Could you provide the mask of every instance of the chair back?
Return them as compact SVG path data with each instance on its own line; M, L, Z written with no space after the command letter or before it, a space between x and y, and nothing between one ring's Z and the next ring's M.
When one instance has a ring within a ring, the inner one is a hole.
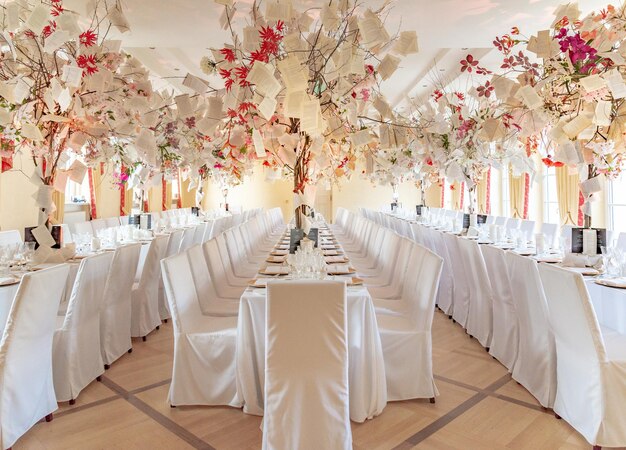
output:
M183 252L190 248L194 243L194 238L196 231L196 227L190 227L184 229L179 249L179 252Z
M10 230L6 231L0 231L0 246L10 245L17 244L22 244L23 242L19 230Z
M348 346L346 328L346 288L344 282L324 281L279 281L268 284L266 315L265 390L263 434L263 449L352 449L349 410L348 369Z
M189 259L186 253L182 253L163 259L161 262L163 281L174 328L174 332L177 334L185 333L193 329L197 318L202 318L202 312L199 304Z
M9 448L40 419L57 409L57 403L53 386L52 363L52 345L56 322L57 312L69 273L69 265L62 264L50 268L24 275L16 293L0 343L0 412L0 448Z

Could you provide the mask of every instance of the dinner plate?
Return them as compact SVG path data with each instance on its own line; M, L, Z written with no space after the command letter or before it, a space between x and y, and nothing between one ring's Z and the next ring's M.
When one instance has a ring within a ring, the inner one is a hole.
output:
M275 250L270 253L271 256L285 256L289 254L289 250L287 249L281 250L283 249L278 249L280 250Z
M340 266L343 266L341 265L329 265L327 271L328 275L347 275L352 274L357 272L354 268L350 267L346 269Z
M248 286L255 288L266 288L267 286L267 281L271 278L258 278L251 280L248 284Z
M289 274L289 268L284 266L278 266L272 265L260 270L259 274L265 275L276 276L284 276Z
M266 262L273 264L282 264L284 261L285 263L286 257L284 256L270 256L270 257L266 259Z

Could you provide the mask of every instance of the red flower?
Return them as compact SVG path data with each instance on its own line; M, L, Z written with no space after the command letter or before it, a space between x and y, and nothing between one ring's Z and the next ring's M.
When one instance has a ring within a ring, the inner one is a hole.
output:
M450 190L455 190L455 189L454 185L451 185L449 186Z
M231 90L233 83L234 85L234 80L230 78L227 78L225 81L225 87L227 91L227 92Z
M432 95L433 98L435 102L436 102L443 97L443 92L439 90L435 90Z
M254 103L250 102L243 102L239 105L238 110L241 113L245 113L252 109L256 109L256 105Z
M219 76L220 74L221 78L226 79L231 78L231 70L221 69L219 71Z
M250 70L249 68L245 66L234 68L235 74L239 79L239 85L243 87L251 85L250 84L246 79Z
M280 20L279 20L276 25L276 29L281 33L283 32L284 28L284 22Z
M226 61L231 62L231 63L235 61L235 54L233 49L225 48L221 48L220 52L224 57Z
M519 35L519 28L515 26L513 28L512 26L511 33L513 35Z
M461 67L461 72L466 72L464 71L472 72L474 67L478 65L479 61L474 59L474 57L470 54L468 54L465 59L465 60L460 61Z
M487 81L484 86L479 86L477 89L478 95L479 97L483 96L487 98L489 98L491 94L494 90L494 86L488 81Z
M93 31L91 30L87 30L79 35L80 43L86 47L90 47L96 44L98 35Z
M269 55L259 50L254 51L250 53L250 58L251 62L258 61L265 62L266 64L269 60Z
M64 10L64 9L60 0L52 0L52 6L51 15L55 17L60 15Z
M79 55L76 60L77 64L80 68L84 69L83 74L91 75L99 71L98 69L95 55L91 54L89 55Z
M47 38L48 37L55 31L57 26L55 21L50 21L48 25L44 27L41 34L42 34L42 36Z
M433 166L433 162L431 158L430 157L426 159L425 163L429 166Z
M562 167L564 164L561 162L554 162L551 158L547 157L546 158L542 158L542 162L548 167Z
M373 65L369 64L368 63L365 67L368 73L369 74L373 74L375 70Z

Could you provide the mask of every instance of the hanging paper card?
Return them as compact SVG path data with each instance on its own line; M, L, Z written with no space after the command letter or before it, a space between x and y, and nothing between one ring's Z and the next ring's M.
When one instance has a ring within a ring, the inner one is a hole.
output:
M595 193L603 191L603 185L605 178L604 174L598 176L594 177L581 182L580 187L581 191L585 197L587 197Z
M26 26L37 35L41 34L43 29L48 23L51 18L51 9L47 6L43 4L39 4L33 8L31 13L26 22Z
M16 30L20 26L19 19L19 5L18 1L12 1L5 4L6 30L12 32Z
M130 25L120 8L116 7L112 7L107 17L113 26L117 28L122 34L130 30Z
M187 87L191 89L195 92L199 94L205 94L208 88L208 83L202 79L189 73L188 72L182 84Z
M390 106L384 99L382 96L377 96L373 102L374 107L380 114L383 118L387 118L389 119L393 118L393 112Z
M32 229L31 232L33 236L36 240L40 247L46 247L50 248L57 244L55 240L48 229L45 225L41 225Z
M607 83L609 89L614 99L620 99L626 97L626 83L624 83L623 77L617 69L612 69L612 70L603 75L603 76Z
M415 53L419 52L418 44L417 35L415 31L404 31L400 33L400 34L393 48L394 53L404 56Z
M288 91L283 104L284 112L285 116L289 117L298 118L302 118L302 107L305 101L308 101L308 96L305 91L300 91L292 92Z
M32 196L35 200L39 208L50 209L53 203L52 196L55 187L42 184L39 186L37 191Z
M75 183L82 184L85 176L87 172L87 166L80 161L76 159L72 164L67 172L69 175L69 179L75 182Z
M269 97L265 97L258 106L258 110L263 118L269 120L273 116L276 109L277 104L277 100L273 98Z
M43 136L41 132L37 126L30 123L23 123L21 130L21 135L26 138L30 139L36 142L40 142L44 140Z
M299 60L295 56L291 55L277 63L277 67L288 90L296 91L299 90L306 90L308 86L308 78L306 74L308 69L302 66Z
M543 102L542 98L538 95L536 91L533 87L529 85L525 85L520 88L517 93L515 97L522 100L527 107L531 110L537 109L543 106Z
M606 81L599 75L589 75L591 76L583 77L578 81L588 94L589 93L602 89L606 86Z
M253 129L252 134L253 146L254 144L255 151L258 158L263 158L267 155L266 154L265 148L263 143L263 139L260 132L256 129Z
M396 57L388 53L383 59L377 68L377 71L383 80L389 79L397 69L401 60L397 57Z
M609 126L611 123L611 117L612 103L608 101L600 100L596 105L593 123L599 126Z
M591 116L584 112L583 112L567 123L563 127L563 132L571 139L575 139L581 132L592 124Z
M69 33L63 30L57 30L45 39L44 51L47 53L52 53L55 51L71 39Z
M64 65L61 80L66 83L66 85L73 87L79 87L81 83L83 75L83 69L77 66L69 65Z
M177 108L178 118L185 118L193 115L193 111L190 100L188 94L184 94L175 97L175 101Z

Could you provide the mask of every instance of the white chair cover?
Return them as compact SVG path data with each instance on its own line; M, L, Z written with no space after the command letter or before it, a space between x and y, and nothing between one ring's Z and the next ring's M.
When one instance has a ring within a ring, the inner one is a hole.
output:
M467 278L470 299L466 326L467 332L478 340L483 347L489 348L491 343L493 315L493 297L491 285L484 260L477 241L459 238L457 242Z
M201 245L191 247L187 252L196 290L196 294L203 314L213 316L237 316L239 308L239 298L235 299L229 298L225 299L218 297L215 287L215 282L212 278L208 268L203 249Z
M593 445L609 447L626 447L626 337L611 330L600 328L582 276L577 273L544 264L538 268L548 301L550 320L555 335L557 360L557 389L554 410Z
M268 283L266 320L265 387L265 399L263 429L263 450L353 449L350 424L348 378L348 353L346 327L346 288L344 283L328 281L293 281Z
M105 219L104 219L107 228L118 227L120 226L120 221L119 217L110 217Z
M161 258L161 259L169 257L179 253L181 246L185 230L179 229L172 232L169 237L165 253ZM158 300L158 304L160 319L165 320L169 318L170 314L165 296L163 282L159 275ZM173 212L169 213L173 215Z
M204 316L200 309L193 277L187 254L183 253L166 259L161 262L166 295L171 310L174 333L174 357L171 383L167 401L172 405L227 405L241 407L236 388L236 331L237 319L233 317L215 318Z
M466 267L463 261L457 241L457 237L448 233L443 233L444 242L445 242L450 259L452 270L454 287L453 288L453 298L452 315L454 320L464 327L466 327L467 319L469 308L469 285L466 273Z
M159 308L158 297L160 278L160 261L164 255L168 241L168 236L164 235L157 235L151 242L147 253L140 280L133 285L131 309L131 336L136 337L144 337L161 324L161 319L159 313Z
M24 275L13 302L6 326L0 342L0 448L5 449L13 446L15 442L39 420L57 409L57 402L54 391L52 369L52 343L56 320L56 315L65 286L69 271L69 266L65 264Z
M541 233L544 234L546 244L550 247L554 247L558 226L557 224L547 223L543 223L541 227Z
M489 353L511 371L516 360L519 343L518 320L513 299L513 293L505 256L505 251L492 245L481 245L481 249L489 277L493 295L493 333Z
M103 219L94 219L90 222L93 230L95 236L96 235L98 231L105 229L107 226L106 221Z
M626 232L621 232L618 237L617 241L616 246L623 251L626 251Z
M443 263L441 258L422 246L415 245L408 267L402 301L402 308L396 309L401 313L394 315L377 315L384 356L388 401L403 400L414 398L434 398L438 393L434 381L432 367L432 337L431 332L436 295Z
M21 236L18 230L9 230L0 232L0 246L10 245L15 244L19 244L23 243Z
M189 249L193 245L197 227L185 228L182 236L180 245L179 252L183 252Z
M132 347L130 330L131 326L131 296L135 271L137 267L142 244L131 244L116 249L104 291L104 299L100 319L101 351L104 364L110 365Z
M104 372L104 365L101 354L100 331L100 311L102 307L105 287L113 256L112 252L106 252L83 259L77 273L65 316L59 316L53 344L53 369L55 390L58 401L66 401L76 399L81 391L85 387Z
M89 220L85 222L81 222L73 224L73 228L72 230L74 234L83 234L94 235L94 229L92 228L92 224Z
M556 361L554 337L549 325L547 305L537 267L537 262L531 258L519 255L513 252L506 252L506 258L518 320L519 330L519 340L518 355L512 371L512 377L523 386L545 407L552 408L556 391Z

